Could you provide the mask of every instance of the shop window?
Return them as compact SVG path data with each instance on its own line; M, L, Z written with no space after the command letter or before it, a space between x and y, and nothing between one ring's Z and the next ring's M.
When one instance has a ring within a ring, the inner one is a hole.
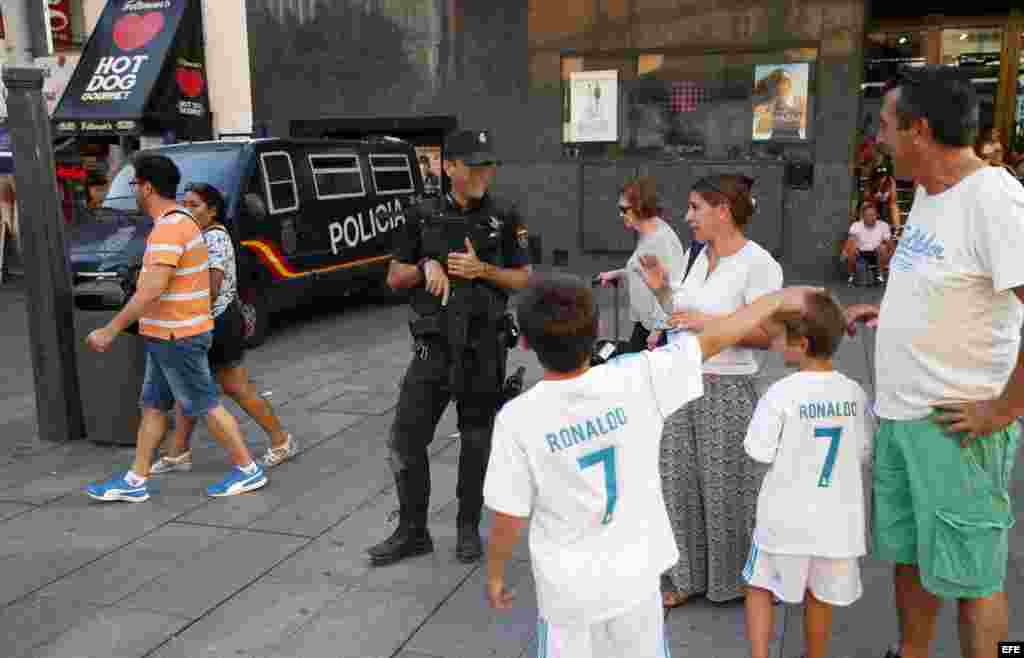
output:
M309 155L309 160L312 171L317 198L322 200L365 196L365 190L362 172L356 155L315 155Z
M371 169L375 188L378 194L391 194L410 193L415 191L410 163L408 157L404 155L384 155L370 154Z
M638 59L638 78L623 84L624 102L622 144L627 151L680 158L690 157L735 158L748 154L757 142L806 142L813 139L811 104L813 100L815 49L793 49L764 53L731 53L700 55L686 55L666 53L644 53Z
M270 214L275 214L297 210L299 206L298 193L291 156L285 152L269 152L261 155L261 160L263 169Z
M887 82L895 78L902 67L920 67L928 64L927 49L928 36L926 32L918 30L868 33L865 46L865 74L862 86L864 99L880 99L882 90Z

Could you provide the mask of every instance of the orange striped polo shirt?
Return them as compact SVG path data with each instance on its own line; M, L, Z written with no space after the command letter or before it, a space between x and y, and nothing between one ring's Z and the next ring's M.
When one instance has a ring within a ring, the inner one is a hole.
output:
M147 307L139 323L140 334L148 337L169 340L193 336L212 330L214 325L211 314L210 283L207 247L197 224L184 209L176 209L158 218L148 238L142 269L156 265L173 266L175 271L168 288L159 298Z

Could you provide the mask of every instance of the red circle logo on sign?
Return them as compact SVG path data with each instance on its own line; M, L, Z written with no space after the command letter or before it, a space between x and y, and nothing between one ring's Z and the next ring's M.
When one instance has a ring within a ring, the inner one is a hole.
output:
M123 16L115 22L113 32L113 39L118 48L125 51L136 50L145 46L161 33L165 25L165 20L163 14L159 12L149 12L144 14L130 14Z

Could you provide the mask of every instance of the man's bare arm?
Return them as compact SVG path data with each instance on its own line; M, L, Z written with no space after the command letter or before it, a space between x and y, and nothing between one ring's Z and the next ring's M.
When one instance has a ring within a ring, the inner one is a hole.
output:
M499 287L505 290L518 290L526 288L529 282L531 271L530 265L514 268L501 268L488 263L483 263L483 269L482 278L495 284Z
M174 267L166 265L150 265L140 274L136 292L125 306L109 323L108 327L116 333L120 333L140 319L148 306L160 297L169 287L175 271Z
M1024 416L1024 348L1019 352L1016 365L1000 399L1005 406L1009 414L1016 418ZM1014 292L1020 301L1024 304L1024 286L1014 288Z
M412 265L400 262L396 260L392 260L389 266L387 277L387 284L393 290L402 290L411 289L419 286L425 281L422 273L416 265Z
M756 331L765 331L766 335L771 335L778 327L777 319L786 314L798 314L804 312L806 299L809 294L822 291L820 288L804 287L790 287L761 297L726 317L708 324L698 336L703 358L705 362L723 350L736 345Z

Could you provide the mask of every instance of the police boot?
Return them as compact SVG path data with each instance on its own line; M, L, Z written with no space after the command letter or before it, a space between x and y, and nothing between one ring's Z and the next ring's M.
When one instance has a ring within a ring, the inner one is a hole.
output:
M389 538L367 550L370 557L372 566L384 566L395 563L407 558L433 553L433 543L427 527L427 518L429 486L423 486L424 475L413 474L408 468L395 476L400 506L400 519L398 527Z
M460 521L458 524L456 554L457 559L461 562L467 564L476 562L483 556L483 546L479 531L479 520L474 522L468 521Z

